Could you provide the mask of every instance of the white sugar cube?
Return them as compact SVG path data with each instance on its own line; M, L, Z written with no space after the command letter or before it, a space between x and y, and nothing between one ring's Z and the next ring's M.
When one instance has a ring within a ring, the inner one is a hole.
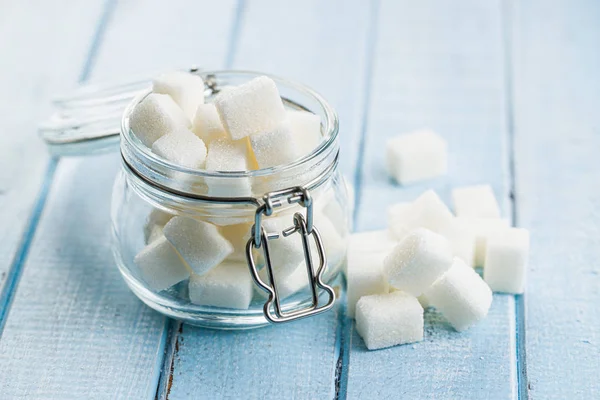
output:
M218 266L202 276L193 274L189 281L189 293L190 301L195 304L209 306L239 309L248 309L254 293L253 282L246 263L236 262L223 262Z
M349 231L350 219L350 214L347 208L343 207L341 203L342 199L335 195L333 189L329 189L328 192L315 200L315 211L325 215L335 226L338 231L339 232L344 235Z
M445 140L441 136L430 130L420 130L415 132L394 137L387 142L386 147L386 164L388 172L398 183L405 184L431 178L445 174L447 170L447 145Z
M201 275L207 272L222 262L228 256L234 251L232 244L223 237L218 231L217 227L209 223L186 217L176 216L171 219L164 227L163 232L165 236L196 274Z
M447 229L453 222L454 217L448 208L433 190L427 190L413 202L397 217L391 220L389 227L391 231L397 239L401 239L410 232L418 228L424 228L436 232L440 232Z
M214 104L209 103L199 105L194 116L192 129L194 133L206 143L209 143L217 139L226 139L227 135L221 121L215 106Z
M460 217L495 218L500 218L500 209L492 188L488 185L477 185L472 186L457 188L452 191L452 196L456 215Z
M163 236L163 226L159 225L153 225L149 232L148 236L146 240L146 244L148 244Z
M286 112L275 83L272 79L265 76L261 76L241 85L221 93L215 98L214 102L226 130L234 141L256 133L273 131L286 117Z
M361 297L356 306L356 327L357 331L364 341L367 348L371 350L420 341L423 339L424 324L423 309L416 298L400 291L387 294L373 295Z
M223 139L218 139L209 143L205 169L209 171L235 171L239 172L248 170L247 158L248 158L246 145L243 141L235 142ZM249 178L241 177L207 177L206 181L208 188L208 195L220 197L241 197L251 195L251 186Z
M530 239L529 233L526 229L518 228L509 228L494 233L489 236L487 243L484 273L484 278L493 291L519 294L523 292L525 287L526 271L528 263Z
M475 267L476 265L476 235L470 225L460 218L453 218L452 224L445 227L438 232L439 233L448 239L452 247L454 256L458 257L470 266Z
M175 71L162 74L153 80L153 92L168 95L174 100L185 113L188 118L192 120L199 105L204 103L204 83L201 77L197 75L179 71Z
M291 163L301 156L300 150L291 131L289 121L285 120L271 130L267 130L250 135L250 141L251 147L259 168L266 168Z
M151 93L132 110L129 121L130 128L143 144L149 147L158 139L164 135L179 130L189 128L191 123L189 119L181 109L170 96L162 94Z
M199 169L204 167L207 151L206 147L203 141L190 131L186 129L182 129L167 134L161 137L152 144L152 151L161 157L178 165L189 168Z
M426 291L424 295L428 303L439 311L457 331L463 331L482 319L486 316L490 307L492 300L492 292L488 286L474 270L460 259L455 257L452 267Z
M321 128L321 120L319 116L310 112L294 110L287 110L287 117L290 122L292 134L293 134L300 156L306 155L310 153L318 146L322 139Z
M509 222L503 219L489 218L478 218L458 217L455 219L468 228L475 237L475 266L479 266L484 267L485 261L486 249L488 237L499 231L502 231L509 227Z
M356 233L351 234L349 239L348 250L349 255L353 253L365 253L372 254L370 253L380 254L384 257L388 255L398 244L398 241L392 236L388 230L377 230L373 231L369 231Z
M419 296L418 295L417 299L423 308L424 310L428 308L432 307L429 301L425 295L426 294L423 294Z
M362 296L377 294L384 294L389 292L389 284L383 268L383 257L378 257L368 253L350 252L348 258L346 279L347 277L347 315L354 318L356 304Z
M246 246L251 234L252 223L243 223L241 224L235 224L219 227L220 233L232 244L234 251L228 256L227 260L238 261L246 261Z
M308 272L304 261L296 266L292 271L274 271L276 287L279 298L282 300L304 289L308 289L309 284ZM267 268L263 268L259 273L260 278L268 285L270 285ZM267 293L257 287L257 292L261 298L267 298Z
M414 296L419 296L451 267L453 258L451 245L445 237L423 228L419 228L408 235L401 241L385 259L384 264L390 283L393 287L406 292Z
M134 262L140 270L144 279L153 290L160 291L166 289L188 278L190 273L184 262L173 247L163 235L149 244L139 253L134 257Z
M404 213L408 210L409 210L411 206L411 202L400 202L392 205L388 207L387 212L388 221L392 221L403 218Z
M150 237L156 225L157 226L164 227L164 225L174 216L171 214L156 208L153 208L148 215L145 222L144 227L144 238L146 243L150 243Z
M263 227L267 233L279 233L279 239L269 239L268 244L272 266L274 270L279 271L284 275L291 273L297 267L300 262L304 262L304 253L301 236L297 233L286 237L283 236L282 231L292 226L293 222L291 216L284 216L280 217L268 218L263 220ZM315 264L318 262L314 259Z

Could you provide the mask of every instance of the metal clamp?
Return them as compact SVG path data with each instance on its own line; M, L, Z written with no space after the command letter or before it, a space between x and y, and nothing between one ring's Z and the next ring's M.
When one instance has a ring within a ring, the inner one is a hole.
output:
M256 209L255 223L252 229L252 233L246 247L246 254L252 277L256 284L269 295L263 309L265 317L272 323L282 323L314 315L331 309L336 299L335 291L323 281L322 277L327 265L327 260L322 240L317 228L313 224L313 203L309 191L301 186L270 193L263 197L264 203ZM269 240L276 240L280 238L279 233L267 233L262 226L262 215L271 216L274 208L282 206L282 198L289 204L299 204L306 208L306 218L299 212L295 213L293 219L293 226L280 232L285 238L299 232L301 236L309 286L311 290L312 300L308 307L296 309L285 313L282 309L281 300L278 294L276 281L270 256L269 245ZM265 283L259 275L253 254L253 249L262 249L269 281ZM319 267L315 270L311 253L310 236L312 236L320 260ZM320 288L329 295L326 304L319 305Z

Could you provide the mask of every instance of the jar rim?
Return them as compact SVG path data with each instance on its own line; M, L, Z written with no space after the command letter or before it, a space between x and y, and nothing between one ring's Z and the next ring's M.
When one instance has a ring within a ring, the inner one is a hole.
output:
M323 121L323 135L325 139L311 152L292 162L276 166L247 171L218 171L190 168L173 163L153 153L150 148L143 144L130 128L129 123L130 116L134 108L153 91L149 88L135 97L128 105L124 111L121 121L121 150L123 154L123 146L133 149L140 161L176 173L181 173L195 177L244 178L260 177L272 175L292 170L321 156L336 142L339 132L339 122L337 114L331 105L316 91L304 84L275 75L251 70L214 70L193 72L199 75L207 82L211 77L232 75L238 76L246 76L250 79L260 76L265 76L273 80L279 85L284 85L300 92L316 100L323 112L325 117Z

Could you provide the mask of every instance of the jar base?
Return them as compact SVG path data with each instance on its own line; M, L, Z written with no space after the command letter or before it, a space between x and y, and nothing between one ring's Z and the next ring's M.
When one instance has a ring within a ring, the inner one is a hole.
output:
M195 326L212 329L225 330L246 330L259 328L272 325L264 316L262 309L242 310L195 305L190 303L184 304L178 301L170 300L151 291L139 283L134 277L130 276L127 269L118 267L127 285L136 296L149 307L166 316ZM343 273L341 271L327 283L333 287L337 295L336 302L340 299L340 294L344 289ZM288 308L306 307L311 302L308 297L294 301L294 297L303 297L293 295L291 301L285 302L284 309ZM321 301L326 301L326 295L322 295Z

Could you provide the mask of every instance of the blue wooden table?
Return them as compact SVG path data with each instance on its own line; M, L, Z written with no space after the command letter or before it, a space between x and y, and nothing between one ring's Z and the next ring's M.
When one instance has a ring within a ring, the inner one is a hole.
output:
M600 399L600 34L600 2L595 0L323 1L200 1L26 0L0 3L0 399L24 398L57 399L225 398L372 399ZM111 185L119 163L116 154L87 158L50 159L36 132L36 124L49 115L51 95L87 80L103 80L194 64L209 68L246 68L270 72L300 80L319 90L336 108L341 119L342 169L356 186L356 230L384 228L386 205L411 198L432 186L446 201L453 186L490 182L501 202L505 216L533 233L527 292L522 296L495 295L489 316L472 330L456 334L437 314L428 312L424 342L368 353L340 303L335 311L311 319L249 332L220 332L205 330L167 320L138 301L120 278L109 250L109 209ZM382 153L386 137L424 126L433 127L448 140L451 152L448 177L406 187L393 186L384 172Z

